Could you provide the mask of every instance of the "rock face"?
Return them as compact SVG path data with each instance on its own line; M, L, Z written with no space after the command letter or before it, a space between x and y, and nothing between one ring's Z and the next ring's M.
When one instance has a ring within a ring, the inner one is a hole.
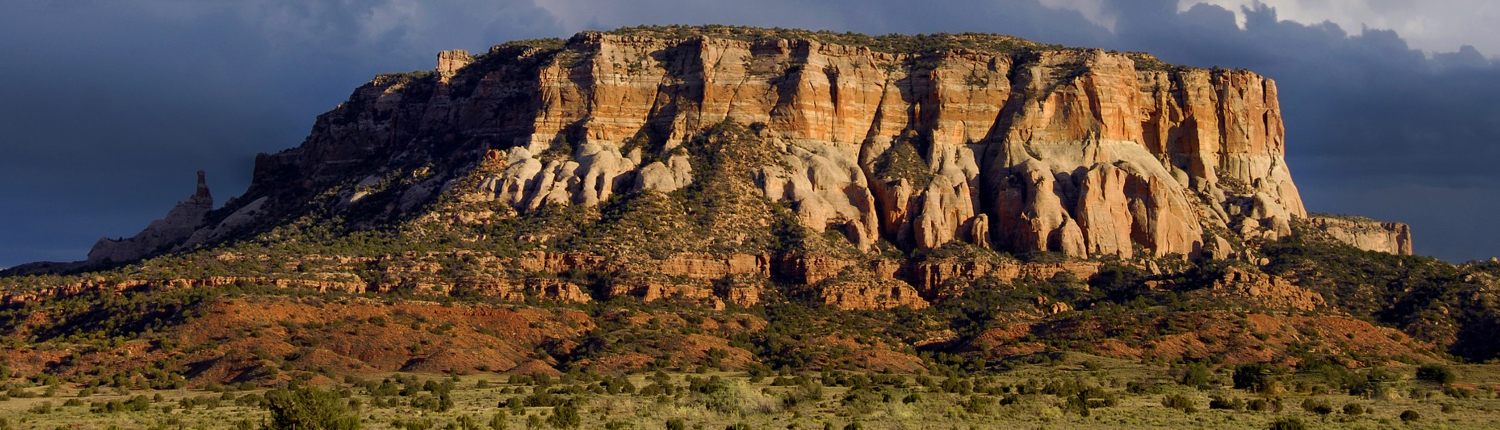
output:
M132 237L123 239L101 238L92 248L88 254L86 265L98 265L133 261L158 252L169 251L182 244L203 224L205 217L213 208L214 202L205 181L205 173L201 170L197 174L197 187L195 193L186 200L179 203L170 210L164 218L152 221L144 230Z
M1306 212L1284 161L1285 141L1275 83L1251 72L1168 67L1146 55L1051 47L1000 35L870 37L738 28L696 28L680 31L647 28L583 33L566 40L502 44L479 56L456 50L439 53L436 71L382 75L354 91L347 102L319 117L307 140L297 148L258 157L251 187L206 224L203 217L212 206L206 188L136 237L121 241L102 240L90 254L89 262L128 261L154 252L234 240L314 213L339 217L357 230L423 217L477 225L567 207L601 207L617 197L695 193L714 187L723 195L766 201L726 226L764 225L776 204L787 207L803 228L845 239L860 254L894 246L907 251L934 250L956 242L1017 254L1042 251L1077 256L1234 258L1253 243L1285 236ZM754 131L757 146L728 159L692 147L695 138L727 122ZM439 201L458 201L468 206L450 213L435 213ZM742 234L702 242L735 244L749 240ZM548 250L550 235L523 238ZM724 186L724 171L746 182ZM724 253L722 248L699 247L688 251Z
M1148 56L1083 49L1056 49L1005 36L949 36L953 49L897 49L828 35L793 37L768 33L752 40L731 31L700 29L693 36L639 29L610 33L584 32L559 45L501 45L478 57L457 51L443 52L433 76L385 75L356 90L347 103L320 118L302 147L258 158L254 183L240 204L268 197L266 212L289 213L312 196L343 183L355 166L428 163L440 174L385 190L384 215L393 216L451 187L467 187L474 200L504 204L484 214L526 214L548 206L598 205L616 195L648 190L671 193L695 182L697 160L680 149L697 132L725 120L752 126L775 147L779 161L756 167L755 183L766 199L791 205L802 224L819 232L833 228L862 251L883 240L911 249L933 249L955 240L1011 252L1051 251L1071 255L1200 255L1207 229L1231 231L1251 239L1272 239L1288 233L1290 218L1307 216L1284 160L1285 142L1275 83L1251 72L1162 67ZM460 174L482 163L492 167L473 186ZM346 190L345 206L368 193Z
M1413 255L1410 227L1406 224L1394 222L1383 222L1361 217L1341 215L1316 215L1309 218L1310 224L1340 241L1360 249L1399 255Z

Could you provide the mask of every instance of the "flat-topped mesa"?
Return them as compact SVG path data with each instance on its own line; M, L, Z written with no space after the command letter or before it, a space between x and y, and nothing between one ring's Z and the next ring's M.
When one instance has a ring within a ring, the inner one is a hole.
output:
M293 205L313 191L346 183L353 167L425 162L454 168L398 193L387 211L407 209L447 188L491 154L476 196L526 213L547 205L597 205L616 194L683 189L697 179L689 153L675 149L708 127L726 120L752 126L776 148L776 162L754 169L755 186L769 200L790 204L803 224L818 231L835 228L863 249L882 239L910 248L929 249L957 240L1014 252L1051 251L1075 255L1197 255L1214 236L1231 232L1256 240L1289 234L1289 219L1307 215L1284 161L1285 141L1275 83L1251 72L1162 67L1148 56L1046 46L998 35L867 36L798 32L785 39L772 30L708 27L585 32L567 40L507 44L473 59L450 50L439 56L438 77L384 75L356 91L348 102L321 117L304 146L258 159L254 184L243 200L273 195L271 205Z
M101 238L90 250L86 263L90 266L133 261L161 252L172 250L185 242L202 224L207 214L213 209L214 201L205 180L205 172L197 171L197 185L193 195L173 207L164 218L152 221L144 230L129 238L117 239Z

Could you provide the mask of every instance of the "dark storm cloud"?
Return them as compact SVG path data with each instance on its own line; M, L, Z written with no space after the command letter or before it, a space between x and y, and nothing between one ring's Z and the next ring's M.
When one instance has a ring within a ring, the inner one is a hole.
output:
M410 1L310 2L295 0L212 2L172 0L108 1L61 1L23 0L0 3L0 91L0 220L0 268L33 260L79 260L99 236L130 236L193 191L194 170L205 169L220 203L247 187L254 154L294 147L307 133L315 116L342 101L352 89L379 72L430 69L438 50L456 48L479 50L505 40L560 35L556 20L529 1L454 1L431 5Z
M573 31L643 24L712 23L809 28L882 34L977 31L1011 34L1049 43L1151 52L1172 63L1251 69L1278 80L1288 131L1288 160L1311 210L1353 213L1413 223L1418 252L1458 261L1500 254L1500 230L1489 226L1500 207L1500 170L1489 166L1500 158L1500 68L1472 48L1427 57L1390 31L1347 31L1331 24L1308 25L1278 20L1269 8L1246 9L1243 29L1232 11L1203 4L1178 12L1176 0L1103 0L1102 12L1113 19L1108 29L1073 10L1050 8L1035 0L968 2L918 2L889 0L629 2L580 0L418 2L414 0L354 1L254 0L235 2L144 0L133 2L19 0L0 4L0 113L0 224L0 267L39 259L78 260L98 236L129 236L192 192L192 171L206 169L220 202L244 189L254 154L294 147L307 132L315 115L329 109L376 72L430 69L437 50L456 48L476 50L511 39L566 36Z

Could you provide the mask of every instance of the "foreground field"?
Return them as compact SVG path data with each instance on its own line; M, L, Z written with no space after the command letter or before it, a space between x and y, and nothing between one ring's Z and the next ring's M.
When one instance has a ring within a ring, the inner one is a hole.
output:
M1415 367L1395 367L1358 372L1340 370L1287 374L1272 371L1251 382L1245 370L1196 365L1160 366L1074 354L1030 357L1031 364L1016 363L1011 370L972 377L950 369L943 374L897 375L842 372L772 375L739 372L647 373L624 376L574 374L551 376L392 374L351 377L336 382L312 373L301 376L316 389L274 390L212 386L202 390L129 390L109 387L33 386L14 382L0 406L0 428L246 429L272 425L273 398L293 392L322 396L331 409L369 429L603 428L608 429L773 429L1192 428L1301 428L1500 428L1500 404L1494 387L1500 383L1500 367L1490 365L1461 366L1418 379Z

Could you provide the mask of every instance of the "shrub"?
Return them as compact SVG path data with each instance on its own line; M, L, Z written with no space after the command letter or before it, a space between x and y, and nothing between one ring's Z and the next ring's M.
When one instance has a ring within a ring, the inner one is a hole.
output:
M1327 415L1333 413L1333 408L1324 401L1311 399L1305 399L1301 405L1304 410L1311 413L1315 413L1321 415Z
M823 384L809 379L800 384L792 390L782 395L781 399L783 406L790 408L809 401L814 402L821 400L823 397Z
M1091 412L1089 408L1089 402L1086 394L1080 393L1078 396L1068 397L1062 409L1064 413L1071 412L1077 413L1081 416L1086 417L1090 416Z
M1367 411L1362 405L1355 403L1349 403L1343 406L1343 412L1347 415L1358 415L1363 414Z
M504 402L503 406L512 414L510 415L521 416L526 415L526 411L524 401L524 399L520 397L514 397Z
M348 414L345 406L336 395L309 387L300 387L291 389L275 390L266 393L266 406L271 415L270 429L310 429L353 430L361 428L359 417Z
M1270 409L1271 405L1266 400L1262 399L1253 399L1248 402L1247 403L1246 407L1248 410L1260 412L1266 411Z
M683 420L679 418L673 418L666 421L665 426L667 430L685 430L686 426Z
M1299 418L1295 417L1285 417L1272 422L1268 428L1270 430L1305 430L1307 427L1305 423Z
M28 410L29 412L37 414L48 414L52 412L53 406L51 402L43 402Z
M1211 398L1209 406L1210 409L1240 410L1245 408L1245 403L1241 400L1237 398L1231 398L1227 399L1215 396Z
M491 430L506 430L508 426L504 411L498 411L493 414L488 424Z
M1208 388L1212 381L1212 373L1204 363L1193 363L1186 366L1179 380L1182 385L1203 389Z
M391 427L400 430L431 430L436 424L432 419L428 418L429 419L414 419L407 421L396 419L391 422Z
M1154 394L1160 394L1162 391L1162 386L1145 381L1129 381L1126 385L1126 391L1132 394L1143 394L1147 393Z
M1404 410L1398 417L1403 421L1408 422L1416 421L1421 419L1421 415L1417 412L1412 410Z
M1421 366L1417 369L1416 376L1418 379L1442 384L1448 384L1456 381L1456 376L1452 369L1447 366L1439 364L1427 364Z
M1253 364L1244 364L1237 367L1232 376L1234 388L1255 391L1262 391L1271 379L1272 370L1270 366L1262 363L1255 363Z
M564 428L577 428L581 426L581 418L576 408L565 404L556 406L553 409L552 415L547 418L547 423L555 428L563 429Z
M1172 394L1164 397L1162 401L1163 406L1184 411L1182 412L1193 413L1197 411L1195 406L1191 399L1184 395L1180 394Z
M690 390L699 394L698 402L710 410L720 413L727 414L739 413L742 402L738 388L729 380L715 376L706 379L692 377L688 378Z

